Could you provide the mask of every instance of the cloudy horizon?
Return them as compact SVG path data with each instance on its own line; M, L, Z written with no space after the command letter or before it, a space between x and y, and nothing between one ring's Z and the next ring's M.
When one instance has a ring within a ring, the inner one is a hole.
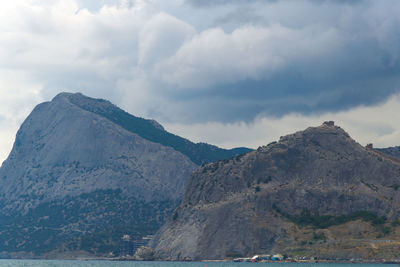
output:
M201 141L228 148L242 146L256 148L278 139L282 135L320 124L326 120L334 120L361 144L374 143L376 147L400 146L400 2L396 0L373 1L369 0L251 0L170 0L103 0L99 1L77 0L17 0L0 4L0 160L4 160L10 151L18 128L34 106L44 101L49 101L60 92L80 92L91 97L107 99L134 115L157 120L170 131L196 142Z

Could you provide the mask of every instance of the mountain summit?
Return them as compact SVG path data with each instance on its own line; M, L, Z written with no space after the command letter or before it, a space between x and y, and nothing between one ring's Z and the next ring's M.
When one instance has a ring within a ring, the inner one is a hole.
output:
M282 137L278 141L241 156L208 164L194 172L188 182L184 198L169 222L161 229L151 243L161 258L180 259L187 257L194 259L217 259L248 256L281 252L290 255L337 257L383 257L383 252L395 257L396 246L379 250L379 241L372 244L376 249L369 250L370 241L379 238L386 240L385 234L391 233L390 239L400 239L395 226L400 216L400 165L399 159L385 155L369 147L363 147L351 138L342 128L335 126L333 122L326 122L322 125Z
M248 149L226 150L205 144L195 144L185 139L167 132L157 121L139 118L131 115L105 100L89 98L81 94L61 93L50 102L46 102L37 106L20 127L11 153L0 169L0 250L11 256L42 255L51 251L62 254L77 251L98 255L105 255L111 252L115 255L119 253L122 234L128 234L136 239L155 232L181 201L186 181L193 170L200 164L216 159L227 158Z

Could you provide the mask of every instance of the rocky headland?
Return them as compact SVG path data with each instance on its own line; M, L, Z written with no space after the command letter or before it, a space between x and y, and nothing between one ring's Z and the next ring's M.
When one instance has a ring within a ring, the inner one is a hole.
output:
M67 257L72 258L76 255L114 256L120 253L121 237L127 233L134 240L152 234L163 224L182 199L186 182L192 172L201 164L233 156L250 150L244 149L227 150L203 143L196 144L168 132L158 122L133 116L105 100L89 98L81 94L61 93L51 101L38 105L24 122L18 131L12 151L0 169L0 250L2 257Z
M194 171L188 182L182 203L175 211L171 219L156 235L151 244L160 259L179 259L190 258L194 260L213 259L229 259L260 254L284 253L290 256L314 256L324 258L351 258L374 259L399 257L400 239L399 219L400 213L400 160L375 150L371 147L363 147L349 136L342 128L335 126L333 122L326 122L322 125L281 137L279 141L260 147L255 151L226 160L210 163Z

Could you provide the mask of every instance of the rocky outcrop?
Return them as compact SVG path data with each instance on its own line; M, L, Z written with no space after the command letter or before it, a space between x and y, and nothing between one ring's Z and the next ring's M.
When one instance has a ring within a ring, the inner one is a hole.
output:
M330 225L320 226L322 221L332 220L332 225L362 218L378 224L381 217L393 221L400 217L400 192L397 190L400 184L400 165L399 161L382 153L363 147L355 141L342 129L330 121L318 127L314 127L282 137L278 141L241 156L208 164L197 170L191 175L182 203L175 211L170 222L163 226L151 243L160 258L181 259L188 257L195 259L216 259L251 255L273 252L280 240L290 239L290 229L296 228L295 223L318 223L313 229Z
M138 248L136 252L135 251L134 259L140 261L151 261L155 260L155 253L154 249L153 249L149 247L141 246L143 247Z
M207 162L212 158L224 156L234 152L209 145L196 144L165 131L163 127L155 121L134 117L105 100L89 98L80 94L61 93L51 101L38 105L24 122L19 130L11 153L0 169L0 251L24 253L32 253L38 255L57 249L60 253L74 251L88 251L96 255L118 254L122 235L127 234L139 239L143 236L154 233L181 201L186 181L199 162ZM221 154L216 155L211 152L216 151ZM205 150L208 157L202 156Z

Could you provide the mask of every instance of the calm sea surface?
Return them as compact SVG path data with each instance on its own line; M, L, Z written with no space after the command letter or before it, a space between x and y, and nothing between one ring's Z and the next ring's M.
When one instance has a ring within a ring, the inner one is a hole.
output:
M6 266L29 267L65 267L69 266L74 267L126 267L195 267L247 267L259 267L263 266L268 267L350 267L354 267L356 264L312 263L240 263L226 262L222 263L210 262L126 262L104 261L56 261L48 260L50 261L38 260L0 260L0 267ZM400 265L396 264L357 264L357 265L364 267L399 267Z

